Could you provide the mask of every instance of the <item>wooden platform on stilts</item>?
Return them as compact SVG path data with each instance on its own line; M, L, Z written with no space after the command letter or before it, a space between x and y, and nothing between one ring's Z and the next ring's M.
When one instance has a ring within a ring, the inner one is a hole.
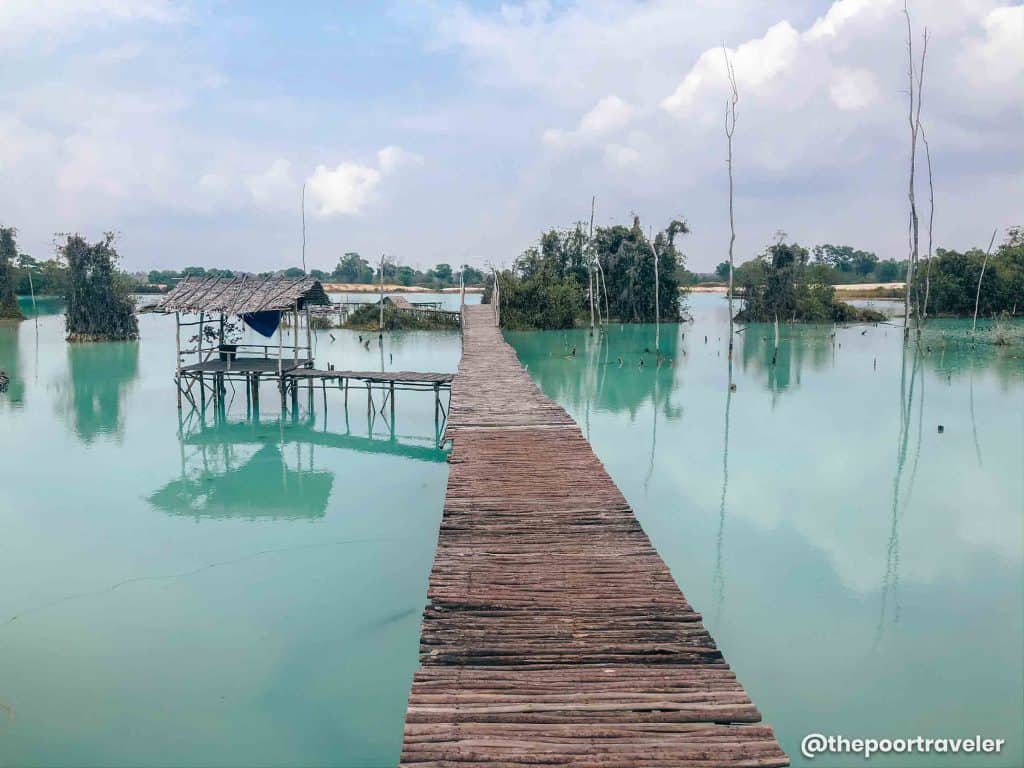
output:
M421 634L420 664L409 696L401 764L405 766L478 766L579 765L628 768L682 766L786 766L788 760L701 622L701 616L687 603L623 497L568 413L541 393L502 338L489 305L465 307L463 356L454 382L446 435L454 440L445 506Z

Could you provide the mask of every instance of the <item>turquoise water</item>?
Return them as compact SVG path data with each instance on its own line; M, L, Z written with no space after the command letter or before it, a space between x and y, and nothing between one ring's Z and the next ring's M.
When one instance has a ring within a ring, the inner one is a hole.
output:
M388 766L397 763L405 701L417 660L418 630L447 476L445 454L435 448L433 393L399 393L395 430L379 415L369 424L364 394L353 393L347 419L339 392L329 392L326 414L318 392L312 416L303 408L298 423L281 422L273 411L254 424L236 402L225 425L179 424L173 388L174 320L154 315L140 316L141 342L126 344L65 345L61 316L51 315L15 326L0 326L0 367L13 376L10 390L0 396L0 585L0 766L269 766L302 765ZM337 330L318 338L319 359L347 367L454 370L461 350L458 334L393 335L383 351L362 349L355 334Z
M401 296L413 303L426 302L435 302L440 304L442 309L455 311L459 309L461 298L459 292L403 292L397 293L385 292L385 296ZM375 303L379 298L379 294L372 292L331 292L329 296L333 302L352 303ZM479 304L481 299L481 292L467 292L465 298L466 304Z
M505 334L542 388L576 417L691 602L698 610L795 765L802 765L799 742L808 733L880 738L986 736L1010 740L1000 756L874 756L870 765L1022 765L1024 609L1024 359L1017 353L954 343L963 336L963 321L934 321L922 353L902 359L901 329L886 326L840 329L833 340L831 326L782 327L778 364L771 366L771 327L750 325L739 337L733 369L734 394L729 392L727 303L716 295L691 296L692 323L661 327L662 366L656 363L654 326L616 326L592 341L587 331ZM808 765L865 765L860 756L820 756Z
M301 397L298 421L278 418L268 386L260 420L248 418L239 393L224 422L178 419L173 388L174 324L169 318L143 314L137 344L66 345L57 304L34 322L0 326L0 365L13 379L0 408L0 766L174 766L395 765L446 478L445 453L436 450L433 394L398 393L397 424L366 414L365 394L353 392L347 413L338 392ZM800 738L811 731L852 736L957 736L977 733L1013 740L1000 759L971 758L970 765L1021 764L1022 528L1024 489L1024 364L1019 355L955 343L962 324L937 322L933 350L901 363L900 330L885 326L839 330L833 343L830 327L783 328L779 362L770 366L769 329L752 326L740 335L729 396L725 304L718 296L693 296L693 324L661 327L662 367L656 364L653 327L614 327L593 343L586 332L507 334L532 374L580 423L796 765ZM455 370L460 352L458 333L403 333L364 350L355 332L336 330L317 334L317 364L360 369ZM934 758L876 759L872 764L934 765ZM854 765L862 760L821 758L814 765Z

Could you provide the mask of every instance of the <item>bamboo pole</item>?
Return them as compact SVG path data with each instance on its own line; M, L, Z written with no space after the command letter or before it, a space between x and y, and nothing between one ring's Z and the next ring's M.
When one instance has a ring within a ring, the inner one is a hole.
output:
M593 227L596 196L592 196L592 202L590 222L587 249L587 260L590 307L590 334L593 335L595 322L594 299L594 281L592 257L593 257Z
M177 390L177 405L179 412L182 408L181 373L181 347L180 338L181 334L180 329L180 312L175 312L176 328L175 338L176 346L176 374L175 378Z
M384 274L385 258L383 254L382 254L380 262L379 299L379 338L381 341L383 336L384 322Z

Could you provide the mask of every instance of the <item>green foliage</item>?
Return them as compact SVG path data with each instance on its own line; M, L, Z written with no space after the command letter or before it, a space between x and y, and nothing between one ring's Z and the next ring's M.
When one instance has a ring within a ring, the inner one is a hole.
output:
M431 270L427 274L432 276L441 283L447 284L451 284L453 280L453 271L451 266L446 263L439 263Z
M387 301L384 306L383 320L385 330L432 330L457 328L453 314L426 310L418 311L402 310ZM346 320L342 327L350 329L369 331L377 331L380 326L380 304L375 302L358 307Z
M469 265L464 264L461 268L463 283L468 286L479 286L484 284L485 280L485 276L482 271Z
M636 217L632 227L616 226L597 229L591 244L581 223L568 230L552 229L542 235L539 247L532 247L523 252L511 269L499 274L502 326L512 329L558 329L571 327L589 312L589 288L588 265L592 259L601 265L608 291L607 304L611 316L625 322L653 322L656 314L664 321L678 321L680 314L679 272L686 261L675 245L676 236L689 231L684 221L674 221L652 241L646 238ZM655 263L659 279L657 307L655 300ZM489 300L490 291L486 291L485 301Z
M718 264L715 269L715 276L723 281L728 280L729 274L729 264L726 260Z
M594 247L603 270L607 290L610 316L624 322L654 322L656 314L663 321L678 321L681 311L679 285L676 275L678 267L685 264L685 259L674 244L676 236L690 232L685 221L674 220L650 242L640 227L639 217L634 217L633 227L616 226L596 229ZM655 257L658 271L658 306L655 308Z
M123 340L138 338L138 326L130 293L130 282L116 270L118 254L112 246L114 235L108 232L102 239L91 245L79 235L66 235L66 241L58 250L68 266L69 278L66 322L69 341Z
M41 262L26 254L19 255L18 268L15 273L16 278L15 293L22 295L29 295L34 291L36 296L63 296L67 295L68 277L67 267L54 258Z
M836 300L832 283L837 271L831 263L809 264L809 251L795 243L787 244L781 240L767 248L763 254L734 270L734 277L738 292L743 299L744 306L736 319L741 322L770 322L777 319L782 322L829 322L883 319L881 315L869 310L859 310L848 304Z
M0 319L23 319L24 316L19 307L15 295L15 267L18 257L15 239L15 230L11 228L0 228Z
M373 279L374 271L367 261L355 252L346 252L340 260L330 276L332 280L345 283L359 283L363 284L370 283Z
M938 249L929 266L926 260L915 272L914 293L924 299L926 278L930 275L930 285L927 311L928 315L948 315L973 316L979 280L986 253L978 248L963 253L950 250ZM1024 231L1018 226L1008 230L1006 239L989 258L982 282L978 308L979 316L987 317L1001 313L1015 314L1024 309Z

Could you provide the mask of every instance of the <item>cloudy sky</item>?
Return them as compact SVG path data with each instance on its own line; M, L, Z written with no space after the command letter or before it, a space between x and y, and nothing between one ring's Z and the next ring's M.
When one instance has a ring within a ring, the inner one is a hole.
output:
M428 0L387 3L244 0L0 0L0 223L18 227L21 249L39 257L52 253L54 232L117 230L125 268L133 270L203 264L258 270L299 263L301 186L306 183L308 265L330 269L344 250L389 254L421 268L437 263L507 264L545 228L587 218L593 194L599 223L628 222L634 212L656 227L683 215L694 230L684 245L692 268L705 271L724 258L728 236L723 113L728 92L722 44L732 55L741 92L735 142L738 258L748 259L780 228L801 243L842 242L900 258L906 251L908 154L905 29L901 0L580 0L511 2ZM1007 0L910 0L917 47L926 24L930 36L922 116L934 163L937 245L960 248L986 243L993 229L1024 223L1024 6Z

